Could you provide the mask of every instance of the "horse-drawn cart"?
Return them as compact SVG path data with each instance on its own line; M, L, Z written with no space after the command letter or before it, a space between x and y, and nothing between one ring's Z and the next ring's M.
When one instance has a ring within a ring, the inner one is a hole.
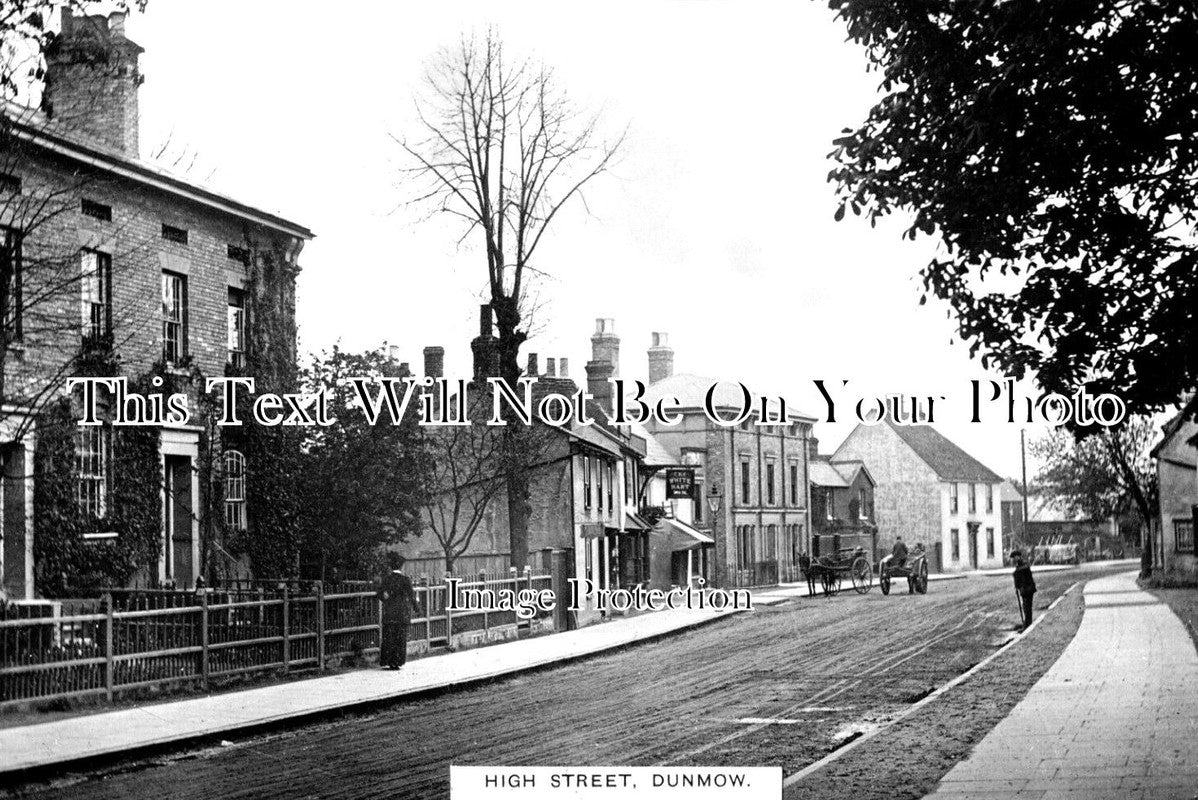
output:
M906 559L904 564L895 563L892 556L883 557L879 565L879 587L884 595L889 595L891 587L891 582L896 579L907 578L909 592L915 592L926 595L928 584L928 571L926 553L921 550L917 550Z
M843 548L832 554L820 556L811 560L808 569L810 578L817 580L827 596L839 593L844 576L848 575L851 579L854 590L859 594L866 594L873 586L873 570L863 548Z

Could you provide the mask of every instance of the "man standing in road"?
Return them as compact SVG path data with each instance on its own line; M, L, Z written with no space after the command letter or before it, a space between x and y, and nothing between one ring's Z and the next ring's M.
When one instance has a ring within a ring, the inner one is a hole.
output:
M1022 625L1021 630L1025 630L1032 624L1033 608L1033 600L1036 588L1031 568L1024 560L1022 552L1018 549L1011 552L1011 557L1015 566L1013 574L1015 591L1019 601L1022 618Z
M908 549L901 536L897 536L891 552L893 566L901 568L905 566L908 555Z
M382 604L382 640L380 644L380 661L387 669L396 670L403 666L406 660L408 632L417 600L410 578L402 573L402 569L405 559L397 553L388 551L386 559L389 572L383 576L377 595Z

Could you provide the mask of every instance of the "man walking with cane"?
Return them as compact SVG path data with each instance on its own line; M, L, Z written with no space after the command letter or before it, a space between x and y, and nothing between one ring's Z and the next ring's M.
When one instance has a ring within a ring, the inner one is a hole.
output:
M1033 600L1036 588L1030 565L1025 562L1021 551L1017 549L1010 554L1015 566L1013 574L1014 586L1021 613L1021 631L1025 630L1032 624L1033 608Z

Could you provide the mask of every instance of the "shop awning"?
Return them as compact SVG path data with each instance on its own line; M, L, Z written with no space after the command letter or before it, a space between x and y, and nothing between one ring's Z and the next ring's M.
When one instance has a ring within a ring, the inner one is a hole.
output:
M646 520L635 513L630 512L626 512L625 517L625 527L627 530L646 531L651 530L654 526Z
M708 535L676 519L664 518L661 521L670 535L670 543L672 551L683 551L697 549L707 545L714 545L714 539Z

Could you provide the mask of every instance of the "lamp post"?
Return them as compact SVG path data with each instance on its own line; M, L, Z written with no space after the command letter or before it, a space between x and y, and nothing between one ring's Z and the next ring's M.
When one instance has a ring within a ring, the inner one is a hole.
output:
M709 508L713 515L714 522L714 515L718 513L721 507L722 499L718 485L711 485L707 499L707 503Z
M710 488L707 498L707 504L711 512L712 530L713 534L717 533L718 512L720 511L722 503L722 497L718 485L713 483ZM703 549L704 559L703 570L704 576L710 579L712 577L708 570L706 562L706 549ZM718 538L712 537L716 539L716 543L712 548L714 556L720 546Z

